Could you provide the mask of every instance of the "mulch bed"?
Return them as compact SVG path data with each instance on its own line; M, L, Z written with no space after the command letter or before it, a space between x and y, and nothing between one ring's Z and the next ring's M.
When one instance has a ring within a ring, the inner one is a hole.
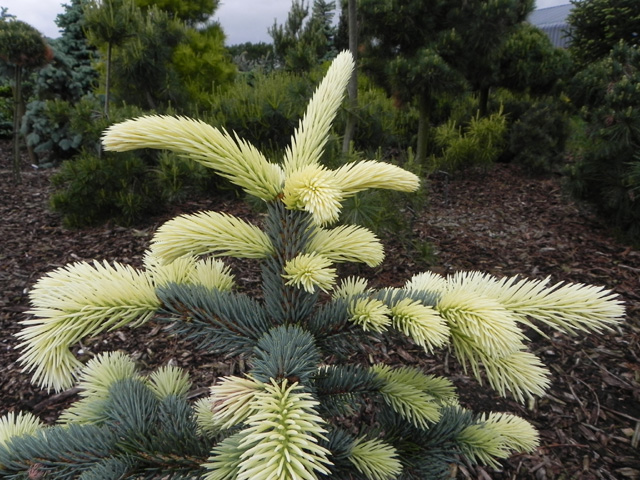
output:
M429 359L410 343L380 345L372 354L382 361L419 365L436 374L446 375L457 384L462 403L477 411L508 411L525 417L540 430L542 446L533 454L517 455L504 462L500 472L461 464L454 472L458 478L499 479L640 479L640 343L640 250L619 241L591 211L565 196L559 177L530 177L514 165L498 165L486 172L461 174L455 177L436 176L428 180L429 202L423 211L414 212L412 245L427 244L436 261L427 266L442 275L461 270L481 270L501 277L519 274L529 277L608 286L626 302L627 321L610 332L573 337L552 332L548 338L531 333L532 349L550 369L552 385L547 394L528 406L503 398L464 375L445 351ZM139 266L154 229L176 214L205 209L219 210L254 219L257 214L234 198L195 199L176 206L169 213L148 219L133 229L110 225L71 231L62 227L59 216L47 210L51 170L38 170L25 163L21 185L13 182L10 167L10 144L0 141L0 335L0 363L3 374L0 380L0 415L12 410L29 410L52 423L62 408L77 397L74 390L53 396L35 387L17 364L16 338L20 320L27 318L29 289L42 274L71 262L94 259L116 261ZM166 336L159 326L151 323L136 330L127 329L89 339L77 351L87 358L101 351L121 349L133 355L145 369L168 363L192 369L196 396L205 393L214 378L244 369L241 360L227 361L197 353L181 340ZM399 285L426 267L424 258L412 247L389 236L385 264L374 270L360 270L377 286ZM235 263L238 282L254 288L259 281L256 271Z

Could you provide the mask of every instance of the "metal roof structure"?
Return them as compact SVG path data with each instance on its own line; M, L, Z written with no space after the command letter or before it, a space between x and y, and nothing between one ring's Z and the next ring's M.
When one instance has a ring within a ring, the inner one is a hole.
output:
M567 22L567 17L573 8L573 4L566 4L557 6L539 9L532 12L527 19L528 22L544 31L550 38L554 46L565 48L568 46L570 40L567 36L569 26Z

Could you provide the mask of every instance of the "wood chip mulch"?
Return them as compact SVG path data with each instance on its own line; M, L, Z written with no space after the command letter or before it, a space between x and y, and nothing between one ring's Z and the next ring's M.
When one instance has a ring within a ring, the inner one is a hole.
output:
M551 278L552 282L576 282L610 287L626 304L627 320L612 331L573 336L549 332L549 339L530 331L531 349L551 370L551 386L547 394L528 406L500 397L463 374L454 359L444 352L430 358L410 343L380 345L372 354L381 360L422 366L432 373L446 375L456 383L463 404L476 411L504 411L523 416L539 429L542 443L535 453L516 455L503 463L500 471L462 464L452 471L459 479L640 479L640 250L619 240L590 210L567 197L557 176L530 177L514 165L498 165L486 172L461 174L452 178L437 175L427 181L429 200L424 211L414 212L412 243L428 245L432 263L401 242L388 237L386 262L378 269L364 271L375 286L398 285L427 267L443 275L461 270L480 270L500 277L519 274L531 278ZM28 289L46 272L74 261L105 259L139 266L154 229L176 214L203 209L221 210L254 219L256 215L246 205L232 198L187 201L161 216L150 218L133 229L110 225L73 231L62 228L60 218L47 209L51 170L38 170L25 163L21 185L14 184L11 173L10 144L0 141L0 366L0 415L13 410L28 410L52 423L63 408L77 398L75 389L55 395L39 390L20 369L15 348L19 321L28 318ZM133 355L145 369L168 363L193 369L194 396L204 393L216 377L244 369L241 360L228 361L200 354L180 340L166 336L159 326L152 323L137 330L126 329L89 339L75 350L86 359L100 351L121 349ZM259 281L256 271L235 264L238 282L256 286Z

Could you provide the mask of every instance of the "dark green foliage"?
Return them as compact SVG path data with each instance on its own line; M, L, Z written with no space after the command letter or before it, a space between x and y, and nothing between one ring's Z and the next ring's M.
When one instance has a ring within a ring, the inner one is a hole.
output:
M433 121L433 114L439 93L460 92L470 85L481 93L480 111L483 116L489 86L493 84L493 77L499 48L515 25L522 22L532 7L532 1L504 0L492 2L477 0L462 3L443 0L433 0L421 2L405 2L394 0L364 0L359 5L365 43L363 65L386 90L404 102L415 101L420 115L418 126L416 155L420 163L426 160L430 126Z
M160 152L157 156L157 164L153 171L154 183L158 187L158 191L162 198L163 202L172 203L183 200L189 196L198 195L213 191L225 184L224 180L216 177L211 170L197 163L189 161L167 152Z
M637 46L640 38L640 3L635 0L572 0L573 9L568 19L570 38L570 51L580 66L584 67L589 64L606 57L613 48L620 42L630 46Z
M371 151L376 148L384 150L397 148L404 150L412 144L415 134L415 124L418 119L418 111L409 105L399 108L393 99L386 94L382 88L373 86L368 78L359 75L358 107L356 113L358 124L353 141L353 148L356 150ZM340 112L334 127L335 131L342 132L345 126L347 109Z
M272 38L276 60L285 70L298 73L308 72L315 66L334 57L337 52L334 46L334 38L336 34L336 28L332 25L333 11L335 7L335 1L314 0L310 17L309 14L309 4L304 0L293 0L290 12L284 25L274 24L268 31Z
M139 220L155 208L156 200L148 168L143 160L134 154L120 155L106 154L101 157L85 151L73 159L65 161L58 172L51 178L56 190L50 200L53 210L62 214L64 224L69 227L76 227L98 224L112 218L118 224L129 225Z
M44 65L50 59L51 51L39 31L27 23L10 18L0 17L0 60L10 66L31 69Z
M171 64L175 49L185 39L186 31L182 23L170 17L168 13L157 8L151 8L143 16L139 11L135 16L135 35L131 34L127 36L113 55L113 94L120 100L143 108L164 111L171 105L180 106L186 103L185 91L181 88L179 76Z
M577 195L592 202L605 218L636 242L640 240L640 198L637 194L639 184L637 175L639 158L637 153L640 149L640 114L636 106L640 103L640 50L621 44L614 48L608 57L588 67L577 77L572 85L571 95L582 107L581 113L586 123L586 141L580 150L571 152L575 160L570 172L572 191Z
M532 172L541 173L554 171L558 173L564 162L565 146L569 133L569 125L568 116L563 106L555 99L550 97L536 102L519 118L511 125L509 133L509 152L515 162L519 163Z
M12 88L8 85L0 85L0 138L9 138L13 130L12 113L13 108L12 101Z
M542 30L528 23L521 23L507 39L499 54L499 69L496 84L515 91L536 94L546 94L550 93L559 80L566 79L571 67L571 57L565 49L554 47L549 38Z
M263 151L272 152L282 151L289 142L291 134L304 110L306 100L314 88L310 80L288 73L278 72L270 75L258 73L248 78L241 78L222 92L211 96L206 107L209 117L206 121L214 125L223 125L227 131L234 131L241 137Z
M99 2L95 0L88 0L84 5L84 20L88 39L94 46L106 48L104 92L104 114L108 118L111 92L111 73L113 52L114 48L122 45L133 33L141 22L140 13L136 8L133 0L106 0Z
M201 107L206 107L206 122L222 126L228 131L233 131L263 151L279 156L290 140L290 134L297 125L304 108L304 99L310 95L313 89L312 77L306 77L284 72L273 72L269 74L259 71L239 76L232 85L217 90L215 94L209 96L207 104L201 103ZM414 129L418 114L416 110L408 106L402 109L396 107L393 100L386 95L382 89L372 86L370 81L363 77L361 82L360 103L357 113L359 123L354 142L354 149L375 152L379 148L386 150L392 148L406 149L414 137ZM328 163L344 160L334 137L324 160ZM335 132L343 132L346 110L341 110L334 127ZM313 77L317 74L319 70L313 72Z
M190 26L194 26L208 21L218 8L221 0L135 0L136 5L145 11L154 7L166 12L173 18L183 21Z
M227 51L233 57L233 62L240 72L269 72L275 70L275 58L272 44L268 44L264 42L255 43L247 42L246 43L228 46Z

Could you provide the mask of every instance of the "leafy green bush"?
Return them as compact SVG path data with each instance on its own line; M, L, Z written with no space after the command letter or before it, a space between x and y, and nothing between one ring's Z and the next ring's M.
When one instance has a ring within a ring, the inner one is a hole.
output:
M569 125L568 116L563 106L556 99L546 98L536 102L518 119L512 123L509 129L508 138L509 145L508 149L513 161L522 165L532 172L539 173L559 171L564 162L565 144L569 134Z
M454 171L470 167L487 167L496 161L504 151L507 130L506 117L500 112L496 112L487 117L474 117L463 127L451 120L437 127L434 134L436 146L439 152L432 156L430 168L436 170Z
M149 169L139 155L132 154L122 155L105 154L100 157L92 153L85 152L70 160L63 162L58 172L52 176L52 182L56 190L50 198L51 208L61 214L65 225L72 228L98 224L111 219L120 224L130 225L141 219L144 214L158 207L158 192L154 189Z
M640 51L636 48L621 44L614 48L608 57L588 67L575 77L571 92L572 99L578 104L586 126L585 145L571 153L576 162L570 168L570 184L574 194L593 203L606 219L636 242L640 242L640 197L637 192L640 185L637 174L640 148L640 113L637 108L640 103Z

